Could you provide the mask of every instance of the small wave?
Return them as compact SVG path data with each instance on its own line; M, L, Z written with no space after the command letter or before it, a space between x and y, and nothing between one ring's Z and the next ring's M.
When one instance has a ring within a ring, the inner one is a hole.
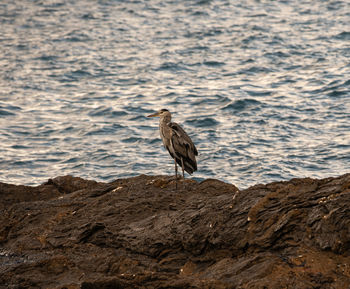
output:
M342 40L350 40L350 31L344 31L334 36L335 39Z
M213 1L211 0L199 0L194 4L199 5L207 5L211 3Z
M91 76L91 73L85 70L79 69L77 70L72 71L69 73L73 76L77 76L79 77L86 76Z
M89 116L106 116L111 114L112 109L108 107L108 108L103 106L93 110L88 113Z
M184 52L189 54L192 53L196 53L198 51L208 51L209 49L209 47L204 45L199 45L195 46L185 49Z
M98 19L91 13L85 13L87 14L84 14L80 17L85 20Z
M290 57L290 54L280 51L275 51L277 52L269 52L264 54L263 56L269 58L269 59L282 58L286 58Z
M29 136L33 133L30 131L29 131L24 127L14 126L16 127L9 127L10 130L13 135L22 136Z
M85 133L84 136L88 136L101 135L110 135L114 133L115 133L116 129L115 127L107 126L109 127L104 127L96 129L91 130Z
M254 25L251 27L252 32L253 31L267 32L269 31L266 26Z
M188 70L182 63L169 62L165 62L162 64L157 69L156 67L156 71L160 71L167 70L173 71Z
M261 73L269 73L275 71L271 68L260 66L251 66L247 68L242 69L237 73L243 75L247 74L249 75Z
M321 88L309 91L307 92L314 94L321 94L326 93L327 96L333 97L337 97L345 95L349 95L349 90L348 86L350 85L350 80L345 80L347 81L342 82L339 80L335 80L325 85Z
M263 91L253 90L245 90L245 92L249 94L251 96L271 96L273 93L273 91L265 91L261 90Z
M248 18L257 18L266 17L269 15L265 13L258 13L256 14L247 15Z
M117 111L113 110L112 112L112 116L115 117L119 117L127 115L128 114L124 111Z
M7 110L1 109L0 110L0 117L13 116L16 114Z
M147 120L147 117L144 115L135 115L137 116L133 116L128 120L133 121L143 121Z
M349 95L350 93L348 90L334 90L326 94L329 96L332 97L339 97L345 95Z
M233 111L242 111L248 108L248 107L257 106L261 106L262 104L261 102L254 99L239 99L241 100L237 100L223 107L222 110Z
M16 111L20 111L21 109L21 107L8 104L4 103L2 104L4 105L0 104L0 109L7 110Z
M49 62L57 59L58 57L55 55L42 55L40 56L34 59L39 60L40 60Z
M75 82L81 80L82 78L91 77L92 75L87 71L80 69L78 69L64 74L63 77L61 77L60 76L59 81L64 83L65 82ZM53 77L57 77L54 75L50 76Z
M250 35L241 40L241 43L246 45L249 44L250 44L255 41L262 41L266 40L267 36L261 35L263 34L258 34L256 35Z
M225 64L224 62L214 61L206 61L202 63L207 66L216 67L225 65Z
M126 143L135 143L140 141L141 139L142 141L142 138L136 137L127 137L129 138L122 139L121 142Z
M76 157L72 157L68 158L62 161L61 162L65 164L71 164L80 163L81 161L81 159Z
M219 35L223 33L223 30L215 28L204 31L196 31L192 32L188 31L184 36L184 37L189 38L194 38L201 39L207 37L215 36Z
M218 94L215 95L210 97L202 97L198 95L196 97L199 99L197 100L196 100L191 104L196 105L202 105L215 104L213 105L222 104L226 104L230 102L231 100L231 99L225 96ZM190 96L192 95L187 95Z
M12 162L12 165L15 167L34 167L34 164L37 162L34 160L19 160L21 161L16 161Z
M69 33L65 36L65 37L54 40L54 41L59 42L65 41L68 42L86 42L91 41L91 38L86 34L82 33L78 31L73 31Z
M208 13L204 11L195 11L191 14L194 16L208 16Z
M208 117L203 119L199 119L189 120L185 122L193 126L198 127L211 127L216 126L220 123L218 121L210 117Z
M19 144L15 144L17 145L12 145L11 148L16 149L20 149L18 150L24 149L28 149L32 148L32 147L25 145Z

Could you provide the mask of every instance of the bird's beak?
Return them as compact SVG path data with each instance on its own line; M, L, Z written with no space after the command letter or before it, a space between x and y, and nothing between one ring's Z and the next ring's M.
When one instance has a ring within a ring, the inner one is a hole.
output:
M146 116L148 117L158 117L159 116L159 112L156 112L156 113Z

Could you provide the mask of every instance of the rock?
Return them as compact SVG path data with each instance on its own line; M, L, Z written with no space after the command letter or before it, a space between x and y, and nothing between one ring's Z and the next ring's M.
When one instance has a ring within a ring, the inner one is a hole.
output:
M235 186L213 179L209 179L199 183L192 180L180 180L176 192L173 178L165 176L140 176L107 183L99 183L69 176L55 178L37 187L18 186L0 183L0 288L328 288L350 288L350 173L336 178L318 179L307 178L254 186L240 192Z

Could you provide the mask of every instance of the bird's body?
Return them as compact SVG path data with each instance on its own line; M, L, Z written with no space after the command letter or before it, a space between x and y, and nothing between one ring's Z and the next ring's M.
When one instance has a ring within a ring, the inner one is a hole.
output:
M181 126L174 122L171 122L171 115L169 111L164 108L156 113L148 116L149 117L160 117L159 126L160 136L163 142L164 147L166 148L171 156L174 160L175 164L175 169L176 177L177 179L177 164L182 168L183 176L184 178L184 171L190 174L197 170L197 163L195 157L199 154L195 146L190 138L187 134L181 127Z

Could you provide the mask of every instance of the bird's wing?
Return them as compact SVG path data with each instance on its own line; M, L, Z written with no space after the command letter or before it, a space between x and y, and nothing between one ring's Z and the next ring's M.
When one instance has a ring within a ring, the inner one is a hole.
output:
M198 151L190 138L182 128L176 123L169 123L168 125L171 129L171 138L170 143L171 141L172 150L174 153L173 157L180 166L184 165L184 169L190 174L197 170L197 166L196 157L194 157L198 155Z
M198 152L190 137L187 134L182 128L181 126L176 123L172 122L171 122L167 124L172 130L172 135L171 139L174 147L175 152L180 154L183 156L187 157L190 152L196 156L198 155Z

